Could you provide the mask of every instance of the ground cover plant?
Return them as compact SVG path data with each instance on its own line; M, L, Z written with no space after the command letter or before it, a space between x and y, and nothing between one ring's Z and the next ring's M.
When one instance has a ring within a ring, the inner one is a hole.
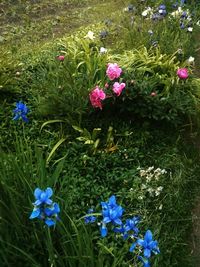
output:
M197 44L195 40L200 28L198 3L185 1L104 1L100 4L96 1L50 1L15 1L4 1L0 4L2 9L0 20L5 25L1 28L0 93L1 93L0 128L0 266L97 266L101 267L120 266L172 266L191 267L198 266L197 260L192 257L189 240L192 222L191 212L192 204L199 189L198 175L199 171L197 142L199 127L199 113L200 81L195 71ZM66 11L73 27L72 15L79 13L80 20L74 19L78 29L64 30ZM9 28L14 29L21 19L23 23L19 32L6 32ZM54 30L45 24L45 20L58 29L55 35L63 38L54 39ZM33 29L37 29L38 33L31 47ZM94 14L87 20L83 19L84 14ZM51 11L57 10L57 17ZM82 22L85 26L78 28Z

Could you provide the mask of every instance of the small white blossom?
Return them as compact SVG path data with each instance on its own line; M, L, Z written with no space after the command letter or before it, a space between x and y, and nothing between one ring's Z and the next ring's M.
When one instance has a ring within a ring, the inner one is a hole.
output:
M194 62L195 58L191 56L190 56L187 61L188 63L193 64L194 64Z
M87 35L83 38L89 38L87 39L94 40L95 39L94 32L90 31L88 31Z
M107 49L103 47L100 48L100 53L103 54L107 52Z
M188 32L192 32L193 30L193 28L192 27L188 27L187 31L188 29Z

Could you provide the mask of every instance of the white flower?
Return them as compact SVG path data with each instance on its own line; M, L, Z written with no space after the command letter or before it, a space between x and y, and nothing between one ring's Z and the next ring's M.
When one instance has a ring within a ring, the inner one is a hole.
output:
M149 171L149 172L153 170L154 168L154 166L152 166L148 168L147 171Z
M194 31L193 30L193 28L192 27L188 27L187 31L188 30L190 32Z
M147 9L142 12L142 16L145 17L150 13L151 13L151 9L152 10L149 6Z
M95 39L94 32L90 31L88 31L87 35L83 38L89 38L87 39L94 40Z
M158 209L161 210L162 210L163 206L162 204L161 204Z
M200 21L197 21L196 25L199 26L200 26Z
M195 58L191 56L190 56L187 61L188 63L193 64L194 64L194 62Z
M141 200L145 197L142 196L139 196L138 199Z
M145 17L148 15L148 11L146 10L142 12L142 16Z
M166 174L168 172L164 169L162 169L161 172L161 174Z
M103 54L107 52L107 49L103 47L100 48L100 53Z

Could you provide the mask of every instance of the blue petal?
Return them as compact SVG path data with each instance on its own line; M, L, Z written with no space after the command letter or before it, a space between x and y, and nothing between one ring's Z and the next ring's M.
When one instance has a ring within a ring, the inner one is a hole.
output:
M101 226L101 237L103 237L107 236L107 229L104 225L102 228Z
M42 202L40 200L36 200L33 204L36 206L39 206Z
M43 191L39 188L36 188L34 192L35 199L39 199L40 195L42 192Z
M53 194L53 191L49 186L45 191L45 192L47 195L49 199Z
M20 115L18 114L16 114L13 119L14 120L18 120L20 117Z
M37 209L33 210L29 218L29 219L33 219L39 217L40 213L40 209Z
M54 202L50 199L46 199L48 200L45 200L45 203L48 205L50 205Z
M146 258L150 258L151 256L151 250L146 248L145 250L144 248L144 255Z
M107 224L107 223L111 222L111 219L108 217L104 217L103 219L103 223Z
M147 246L146 245L146 241L145 241L142 239L138 239L137 241L138 245L142 246L143 247Z
M131 252L133 252L134 251L137 244L136 242L132 244L129 250Z
M55 221L51 219L45 219L45 223L50 227L55 225Z
M116 199L114 195L112 195L109 199L109 204L111 207L115 207L116 205Z
M122 225L122 221L118 218L116 219L114 219L114 223L120 225Z
M55 213L60 213L60 209L59 204L55 202L54 205L54 209Z
M152 232L149 230L147 230L144 237L145 241L148 243L153 240Z
M29 122L29 120L26 115L22 114L21 116L23 121L27 123Z

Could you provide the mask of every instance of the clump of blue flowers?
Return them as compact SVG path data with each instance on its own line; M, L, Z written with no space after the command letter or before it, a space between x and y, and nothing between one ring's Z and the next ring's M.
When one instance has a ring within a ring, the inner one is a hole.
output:
M153 236L151 230L147 230L143 239L139 234L139 230L138 225L141 220L139 216L135 216L131 218L127 219L123 223L123 217L124 210L121 206L116 203L116 198L113 194L107 202L101 202L102 211L101 212L102 220L98 224L100 228L101 237L106 237L108 233L108 228L116 234L120 234L124 240L131 241L132 245L131 244L129 252L135 252L137 256L138 260L142 262L144 267L150 267L150 259L153 254L159 254L160 252L157 241L153 240ZM93 215L94 209L89 209L87 214L84 218L86 224L93 223L97 221L97 217ZM136 250L136 247L138 247L141 249ZM141 257L140 253L144 253Z
M28 123L29 119L27 117L28 111L29 113L29 108L25 105L27 104L25 104L20 101L16 103L16 107L13 111L14 115L13 120L19 120L21 118L24 122Z
M60 212L60 208L58 203L54 202L49 198L51 198L53 194L53 190L49 187L47 189L43 191L39 188L36 188L34 192L35 200L34 204L33 202L34 208L29 218L29 219L33 219L37 218L40 219L44 221L46 225L50 227L55 225L57 220L59 220L59 216L58 215Z

